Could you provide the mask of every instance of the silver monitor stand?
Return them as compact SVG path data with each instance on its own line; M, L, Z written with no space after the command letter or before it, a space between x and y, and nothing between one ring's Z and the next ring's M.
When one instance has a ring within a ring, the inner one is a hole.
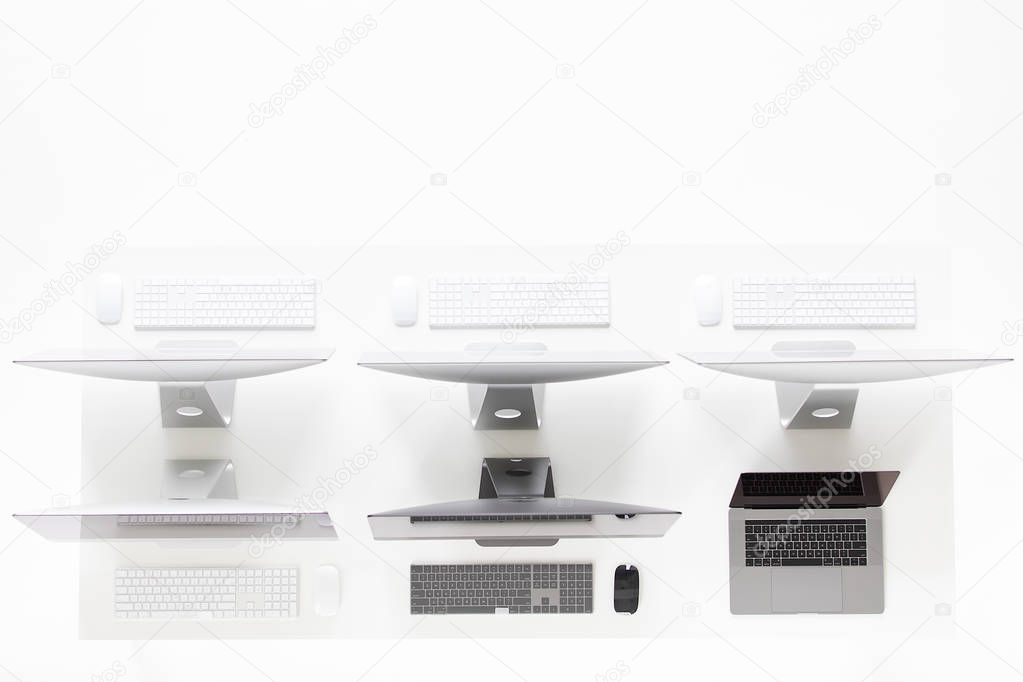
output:
M160 382L159 387L160 401L163 427L228 427L232 418L236 384L235 379L204 382Z
M782 428L788 429L848 429L851 425L858 395L859 388L839 385L825 385L785 382L778 381L775 385Z
M545 384L468 384L470 414L472 426L478 430L534 430L540 428ZM546 344L530 342L509 344L473 343L466 346L466 351L491 351L499 347L502 352L534 352L547 350Z
M851 427L859 389L845 384L822 384L776 381L775 386L782 428L788 429L847 429ZM848 341L784 341L774 344L772 349L777 355L791 354L798 357L810 358L817 356L824 358L839 358L851 356L855 351L855 345Z
M164 381L159 382L159 392L163 427L186 427L192 428L229 427L232 418L236 384L236 380L215 380L206 382ZM176 340L158 342L157 349L167 351L195 352L199 350L213 348L221 352L237 352L238 346L234 341L206 341Z
M164 471L161 492L161 497L165 499L181 500L202 499L237 499L237 489L233 462L229 459L174 459L164 461Z

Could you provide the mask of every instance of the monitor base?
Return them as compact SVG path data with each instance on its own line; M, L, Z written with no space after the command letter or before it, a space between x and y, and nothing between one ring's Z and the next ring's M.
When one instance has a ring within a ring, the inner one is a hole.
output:
M485 547L542 547L553 546L558 543L559 539L539 539L535 540L529 539L510 539L497 540L483 539L476 539L475 541L478 546Z
M165 499L183 500L208 499L237 499L237 489L233 462L229 459L175 459L164 461L164 470L161 496Z
M548 457L533 457L531 458L484 458L482 467L479 492L479 499L506 499L555 498L552 466ZM476 538L476 543L481 546L494 547L551 546L558 542L558 538L530 538L482 539Z
M845 429L850 428L854 414L859 389L841 385L822 385L786 382L775 382L777 399L782 427L786 429Z
M236 383L235 379L205 382L161 382L159 386L162 420L163 427L216 428L224 428L229 426L232 418Z

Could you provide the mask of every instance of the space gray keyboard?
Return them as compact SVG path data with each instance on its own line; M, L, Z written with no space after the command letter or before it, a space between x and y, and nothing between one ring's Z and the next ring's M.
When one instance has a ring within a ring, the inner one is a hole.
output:
M503 613L522 614L593 613L593 566L589 563L560 564L546 563L541 564L517 563L513 564L460 564L456 565L416 564L410 567L410 602L412 614L486 614Z

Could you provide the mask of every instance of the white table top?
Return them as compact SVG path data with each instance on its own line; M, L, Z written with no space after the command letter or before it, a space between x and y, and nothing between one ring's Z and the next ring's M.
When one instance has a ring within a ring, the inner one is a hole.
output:
M239 381L231 429L161 429L156 387L143 382L84 379L82 502L158 495L162 458L229 457L235 462L240 496L280 501L319 500L337 523L341 541L214 547L93 543L81 547L81 636L146 639L158 627L114 622L110 615L111 569L125 565L300 565L303 614L311 614L311 570L321 563L337 564L342 580L340 612L330 619L307 615L291 622L171 624L158 637L260 637L319 636L652 637L681 615L696 613L722 633L753 634L765 621L732 616L728 610L727 504L739 472L843 468L872 446L882 453L873 467L903 471L886 505L887 609L884 615L866 617L876 629L898 629L917 617L922 602L951 601L954 587L951 406L934 398L941 378L863 386L852 429L790 432L780 429L772 384L702 369L675 356L682 348L766 348L779 339L850 338L862 347L970 345L940 313L946 264L940 251L879 248L871 252L873 269L917 274L920 324L916 330L771 332L732 330L728 313L719 327L698 328L688 300L688 285L700 271L722 276L763 271L770 250L751 247L631 247L604 265L611 276L612 329L531 331L523 340L544 342L553 349L644 350L675 361L646 371L547 387L543 427L537 431L472 431L465 386L369 371L354 364L360 352L396 349L447 350L478 341L497 341L498 331L430 331L421 297L419 325L398 329L389 320L388 293L393 276L411 274L424 288L429 274L456 271L503 272L536 271L536 265L515 248L363 248L334 279L324 282L316 330L262 332L135 332L130 307L114 329L87 324L84 345L110 346L122 338L147 347L159 340L214 335L264 347L331 346L338 350L328 362L313 368ZM470 497L476 493L483 456L550 456L558 494L678 509L683 515L664 538L635 540L564 540L552 548L486 549L468 541L373 542L366 513ZM593 615L413 617L408 614L408 564L500 561L591 561L596 565ZM261 251L122 250L115 265L126 279L165 275L289 274L272 253ZM612 612L612 571L621 562L640 566L641 610L631 617ZM586 255L586 247L542 248L544 261L567 270ZM291 256L312 268L344 258L325 249ZM843 631L847 619L807 616L821 634ZM804 631L806 620L781 618L769 625L777 633ZM670 636L707 635L696 623L672 628Z

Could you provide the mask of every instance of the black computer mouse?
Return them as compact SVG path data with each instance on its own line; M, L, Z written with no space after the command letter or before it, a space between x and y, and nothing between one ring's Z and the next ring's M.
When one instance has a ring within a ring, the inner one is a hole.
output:
M633 614L638 610L639 592L639 571L635 566L622 564L615 569L614 584L614 608L615 612Z

